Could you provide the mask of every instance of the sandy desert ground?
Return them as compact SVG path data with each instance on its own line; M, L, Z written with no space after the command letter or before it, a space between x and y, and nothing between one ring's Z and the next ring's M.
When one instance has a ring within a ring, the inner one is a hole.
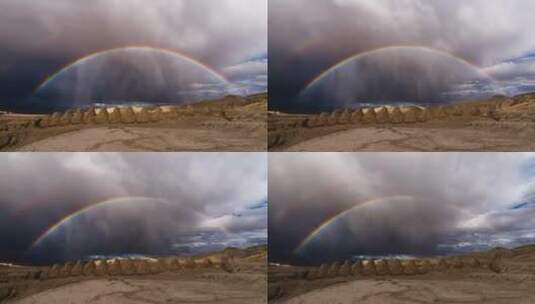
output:
M269 151L339 151L344 152L367 151L535 151L535 144L532 139L535 138L535 94L528 94L512 98L498 97L489 100L466 102L455 105L425 108L411 107L385 107L335 111L331 113L324 113L317 115L302 115L271 112L268 119L269 137Z
M500 249L458 257L440 258L433 258L427 260L416 260L412 270L408 261L400 261L404 266L396 271L390 266L380 268L382 261L373 261L377 266L373 271L353 268L344 270L344 264L336 263L323 268L299 267L270 264L269 269L269 303L355 303L378 304L439 303L489 303L496 304L525 303L535 303L535 246L527 246L512 250Z
M0 151L71 151L75 152L96 151L163 151L266 151L267 125L267 94L257 94L245 98L230 96L219 100L203 102L193 105L176 107L168 106L145 108L107 108L105 112L100 109L75 109L62 113L55 113L49 116L39 115L0 114Z
M128 270L122 263L113 270L117 262L108 260L107 269L101 273L83 270L82 274L76 274L73 266L65 274L63 270L65 266L60 265L56 274L52 275L55 267L38 267L5 266L0 268L0 303L160 303L267 303L266 291L267 287L266 261L267 257L266 246L262 246L241 250L235 249L188 260L188 264L178 263L180 266L162 263L161 267L143 271L138 267L134 270ZM226 257L224 264L214 262L213 257L221 262L221 257ZM205 263L206 258L210 259L212 263ZM156 265L151 262L146 265Z

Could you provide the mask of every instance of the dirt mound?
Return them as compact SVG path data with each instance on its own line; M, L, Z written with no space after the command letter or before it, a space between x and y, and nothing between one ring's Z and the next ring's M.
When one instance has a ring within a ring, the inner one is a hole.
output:
M380 124L385 124L390 122L390 117L388 111L386 107L382 107L374 109L375 112L376 122Z
M157 274L163 272L164 270L159 260L150 260L148 261L149 269L150 273L155 274Z
M55 264L48 270L47 277L48 278L55 278L59 277L61 266L59 264Z
M376 115L374 109L372 108L365 108L367 109L363 109L362 123L367 124L373 124L377 123Z
M82 124L83 122L83 114L82 110L78 109L76 109L73 113L71 120L71 124L75 125Z
M318 270L318 278L323 278L327 277L329 268L330 267L326 264L321 264Z
M173 257L167 257L169 258L165 258L162 260L162 264L164 265L166 271L176 271L180 269L180 266L177 260L177 258Z
M338 110L333 112L328 116L327 121L327 125L332 126L338 124L340 116L341 116L341 110Z
M163 119L163 115L162 111L160 107L157 107L151 111L150 112L150 121L153 122L157 122Z
M362 275L369 276L378 274L377 273L376 266L374 260L364 260L360 263L362 263Z
M356 124L361 123L363 119L364 114L363 113L361 109L355 109L351 114L351 123Z
M337 262L333 262L329 268L328 268L327 272L327 276L330 277L336 277L338 274L339 269L341 265Z
M405 107L401 109L401 111L403 115L403 122L408 123L414 123L418 122L421 114L420 112L422 111L420 108L413 106L409 107Z
M58 112L54 112L50 117L48 121L48 126L51 127L59 126L61 122L61 120L62 114Z
M151 116L149 111L148 108L144 107L140 109L140 111L136 113L136 122L141 123L146 123L150 122Z
M135 270L137 274L142 275L151 273L149 264L148 263L146 260L137 260L135 261L134 262Z
M393 107L390 113L390 118L392 123L397 124L402 123L404 120L404 116L399 107Z
M375 260L374 262L377 275L386 275L390 274L388 266L386 261L384 260Z
M112 276L116 276L121 275L121 266L119 260L115 259L107 262L108 272L108 274Z
M399 275L403 274L403 267L399 259L390 259L387 261L387 265L389 269L389 272L393 275Z
M101 108L97 110L96 109L95 123L98 124L107 124L109 121L109 114L106 108Z
M420 113L418 117L418 121L421 122L426 122L432 119L430 111L428 108L423 108Z
M346 109L340 115L338 119L338 124L350 124L351 122L351 117L352 115L350 111Z
M83 117L83 122L86 124L95 124L96 114L95 108L92 107L90 108L84 112Z
M119 260L119 263L121 271L120 271L122 275L132 275L136 274L136 268L132 260L126 259L121 259L123 260Z
M108 275L109 274L108 269L108 264L106 260L98 260L94 262L95 266L95 275L102 276Z
M74 276L81 276L83 273L83 263L81 261L77 261L74 265L71 271L71 275Z
M420 274L424 274L429 273L432 269L431 263L427 260L416 260L415 263L417 267L417 272Z
M63 114L59 120L59 125L61 126L65 126L71 124L71 123L73 116L73 110L68 110Z
M197 267L204 268L208 268L212 266L210 259L204 257L194 258L194 262L196 266Z
M340 267L338 271L338 276L350 276L351 274L351 264L349 261L345 261Z
M66 262L61 268L59 272L59 276L62 277L67 277L71 275L71 272L74 265L74 263L70 262Z
M360 261L356 261L358 262L355 262L351 265L350 274L354 276L359 275L361 274L362 270L362 266Z
M82 270L82 274L85 276L89 276L97 274L97 267L95 262L93 261L89 261L84 264Z
M414 275L418 274L418 268L414 260L403 260L401 263L403 267L404 274L409 275Z
M179 257L177 260L181 268L188 269L196 268L196 265L192 258L186 257Z
M112 109L111 113L109 113L109 123L114 124L122 123L121 122L121 113L118 107L116 107Z
M136 116L134 110L131 108L133 107L122 107L121 109L120 107L121 122L127 124L135 123L136 121Z

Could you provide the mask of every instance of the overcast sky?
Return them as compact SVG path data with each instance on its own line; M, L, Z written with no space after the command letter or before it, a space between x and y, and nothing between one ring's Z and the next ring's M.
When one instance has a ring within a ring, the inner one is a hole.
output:
M320 0L316 1L296 0L269 0L269 18L270 108L305 111L346 105L347 99L351 98L363 102L386 101L395 102L431 102L497 93L511 95L535 90L535 33L532 29L535 24L531 14L535 9L535 2L528 0L447 0ZM401 50L389 52L375 52L356 62L350 62L327 77L310 92L315 97L299 101L299 96L309 83L323 72L343 60L376 49L396 46L418 46L440 51L436 53ZM481 77L460 77L477 71L481 72ZM346 86L355 86L350 93L340 95ZM498 83L489 83L488 77L494 78ZM454 79L443 78L451 75Z
M134 0L130 1L114 0L81 1L59 0L53 1L5 0L0 2L0 107L11 109L26 109L28 101L32 107L40 101L34 96L38 87L49 77L75 61L96 52L131 46L141 46L169 50L183 54L196 60L226 77L231 82L224 92L244 94L267 90L267 0L220 0L216 1L206 0L187 1L181 0ZM93 70L93 74L109 77L116 69L112 66L105 69ZM134 66L124 71L125 75L135 71L139 58L132 58ZM152 60L152 65L166 67L166 62ZM111 79L115 83L130 75ZM184 74L188 71L176 69L175 74ZM121 57L127 61L130 55L126 53ZM84 81L85 86L94 85ZM158 77L153 72L149 77ZM133 99L137 96L125 96ZM174 82L174 77L167 82Z
M535 243L535 155L516 153L309 153L302 154L275 153L269 157L269 241L270 259L277 262L310 263L332 260L338 260L361 255L417 255L456 254L468 251L485 250L498 246L511 247ZM303 242L316 228L333 218L337 219L327 224L307 242ZM343 211L349 211L336 218Z
M243 247L267 243L267 161L265 155L252 153L212 154L187 154L144 153L140 154L88 153L25 154L9 153L0 158L0 249L0 262L42 262L74 259L94 255L140 254L155 255L196 253L222 249L229 246ZM50 228L72 213L114 198L114 203L100 205L66 221L34 246L31 245Z

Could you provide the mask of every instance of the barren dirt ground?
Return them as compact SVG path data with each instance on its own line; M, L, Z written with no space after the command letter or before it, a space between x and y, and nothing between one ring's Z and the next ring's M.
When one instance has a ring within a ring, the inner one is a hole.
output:
M383 151L387 152L418 151L535 151L535 93L510 97L494 97L487 100L471 101L464 101L451 105L420 107L383 107L347 109L339 109L330 113L304 114L269 112L269 131L268 142L270 151L319 151L347 152L368 151Z
M16 149L18 151L119 151L123 152L138 151L261 151L266 150L265 138L247 130L210 128L152 128L121 126L109 126L78 130L58 135L34 142Z
M475 278L469 279L444 278L414 279L359 280L335 285L303 294L279 303L297 304L304 303L326 303L348 304L352 303L367 304L449 303L498 304L524 304L535 303L534 282L517 283L503 279L490 278L486 279Z
M200 275L193 275L186 277L174 274L164 274L147 277L131 278L104 278L68 284L40 292L13 302L21 304L46 303L84 303L101 304L108 303L112 304L141 303L232 303L267 303L265 292L266 286L266 279L265 274L227 274L219 272L207 272Z
M219 99L205 101L189 105L175 105L143 107L116 106L112 107L73 109L51 114L32 114L0 113L0 151L42 151L46 152L63 151L69 152L106 151L114 152L147 151L267 151L267 94L257 94L246 97L230 96Z
M254 304L267 303L267 247L262 245L244 249L230 248L221 251L189 257L183 256L176 256L147 259L131 259L129 263L118 259L94 260L70 262L48 266L26 266L6 264L0 264L0 303L35 304L41 303L46 304L53 303L130 304L147 303L151 304L168 303L193 303Z
M512 249L496 248L488 251L469 253L462 256L418 258L414 260L373 260L325 264L309 267L274 264L269 265L269 285L268 294L270 303L285 304L326 304L330 303L343 304L357 303L362 304L407 304L411 303L428 304L434 303L447 304L469 303L474 304L522 304L535 303L535 244Z
M458 126L414 127L387 126L381 127L363 127L342 131L300 142L285 149L292 152L303 151L345 151L349 152L358 151L520 151L535 150L535 141L531 140L535 137L535 128L531 125L508 126L504 128L497 126L481 126L469 125L465 127Z

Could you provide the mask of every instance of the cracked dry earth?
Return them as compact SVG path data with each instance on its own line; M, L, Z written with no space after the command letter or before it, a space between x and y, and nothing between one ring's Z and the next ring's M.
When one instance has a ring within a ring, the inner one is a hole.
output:
M374 280L359 280L340 284L309 292L283 302L287 304L319 303L326 304L332 303L341 304L357 303L362 304L398 304L419 303L423 304L432 303L449 303L454 304L459 303L484 304L526 304L535 303L535 294L533 290L534 284L522 283L508 281L484 280L470 279L410 279L404 280L396 279Z
M203 303L244 304L267 303L265 292L266 286L265 275L252 273L236 274L225 274L213 272L197 276L185 277L175 276L171 274L148 277L130 278L97 278L90 280L72 283L45 290L10 303L26 304L41 303L72 303L109 304L150 303L154 304L165 303Z
M17 149L19 151L41 151L45 152L56 151L119 151L124 152L147 151L258 151L266 150L265 139L257 134L236 128L232 129L208 128L184 128L178 129L161 127L157 128L113 126L78 130L58 135L37 141Z
M315 138L298 143L284 150L293 152L304 151L315 151L320 152L324 151L341 152L366 151L516 151L535 150L535 142L531 139L535 138L535 128L531 125L521 125L504 128L489 126L451 127L428 127L424 128L412 127L394 127L390 126L380 127L367 127L351 129Z

